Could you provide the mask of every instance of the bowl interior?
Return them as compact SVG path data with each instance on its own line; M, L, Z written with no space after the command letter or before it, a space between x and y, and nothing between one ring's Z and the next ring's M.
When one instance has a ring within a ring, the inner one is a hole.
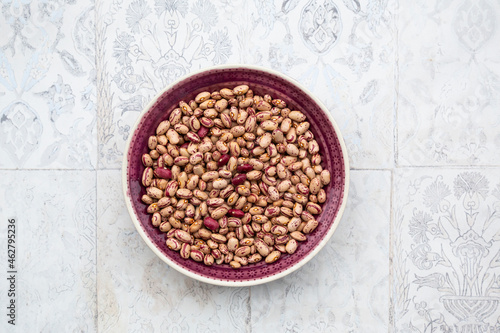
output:
M323 246L325 237L330 237L342 213L340 209L346 190L346 173L341 142L329 118L314 99L294 84L280 76L260 70L242 67L213 69L195 74L171 86L159 96L152 106L142 113L130 140L127 156L125 190L133 212L132 218L138 219L136 225L142 229L153 247L160 253L164 260L179 270L214 281L231 282L257 281L270 278L298 266L309 260L313 251L321 242ZM202 91L212 91L225 87L231 87L247 83L256 94L270 93L272 97L285 100L290 109L300 110L307 115L311 130L320 146L323 167L331 171L331 183L324 189L327 193L327 201L323 206L323 212L318 216L319 225L315 231L308 236L308 240L300 244L295 254L282 256L278 261L272 264L267 264L263 261L249 266L244 266L237 270L232 269L225 265L204 266L204 264L181 258L179 254L167 248L165 244L166 234L153 227L150 221L150 215L146 213L146 206L140 199L145 192L140 181L144 168L141 161L142 154L147 153L147 141L149 136L155 133L156 128L161 121L165 120L181 100L189 101Z

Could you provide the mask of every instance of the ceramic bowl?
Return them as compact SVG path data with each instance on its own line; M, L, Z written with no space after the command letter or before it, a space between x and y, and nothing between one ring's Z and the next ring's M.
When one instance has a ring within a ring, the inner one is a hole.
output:
M241 287L266 283L285 276L298 269L314 257L327 243L338 226L346 204L349 181L348 157L342 136L329 110L303 86L289 77L269 69L246 65L227 65L208 68L191 74L176 81L159 93L142 111L129 137L123 161L122 171L123 191L128 211L139 234L155 254L174 269L194 279L217 285ZM322 205L323 211L317 218L319 225L314 232L309 235L307 241L300 243L296 252L292 255L283 255L275 263L267 264L263 261L235 270L226 265L205 266L203 263L182 259L178 253L167 248L165 244L166 234L151 225L150 214L146 214L146 205L140 200L145 191L140 181L144 168L141 161L141 156L148 151L147 145L148 137L155 133L156 128L161 121L166 119L180 100L190 101L201 91L212 91L226 87L233 87L246 83L257 94L269 93L272 97L284 100L291 109L300 110L307 115L311 130L320 146L322 158L322 167L331 171L331 182L325 189L327 193L327 201Z

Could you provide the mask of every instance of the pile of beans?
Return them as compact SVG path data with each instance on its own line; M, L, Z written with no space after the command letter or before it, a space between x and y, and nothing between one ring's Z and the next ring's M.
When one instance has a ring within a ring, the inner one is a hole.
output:
M283 253L293 254L299 246L318 225L315 215L322 213L321 204L326 201L325 187L330 181L330 172L321 166L321 157L318 144L309 128L310 124L302 112L288 109L285 101L272 98L269 94L258 96L246 85L240 85L233 89L225 88L212 92L202 92L189 102L181 101L178 108L174 109L167 120L162 121L148 141L149 152L141 156L145 169L141 180L147 191L142 198L151 217L152 224L167 234L166 247L179 252L181 257L209 265L218 264L228 264L235 269L245 265L256 263L264 259L267 264L278 260Z

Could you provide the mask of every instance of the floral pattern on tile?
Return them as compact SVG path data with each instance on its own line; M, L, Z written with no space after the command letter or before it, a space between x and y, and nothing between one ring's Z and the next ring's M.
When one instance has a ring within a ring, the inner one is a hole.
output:
M0 98L2 102L0 106L0 151L4 157L0 161L0 168L37 168L92 169L96 166L97 158L95 122L96 91L95 85L94 30L94 9L92 1L83 1L76 3L56 1L7 1L2 4L0 11L0 28L3 36L0 40Z
M329 0L304 2L290 1L234 1L230 2L200 1L174 1L154 2L145 0L98 5L97 36L98 85L99 89L98 126L100 167L119 168L126 139L142 108L161 89L174 80L195 70L213 65L236 62L265 66L286 74L302 83L324 102L340 126L349 149L351 162L354 167L390 167L394 160L393 146L394 92L394 1L361 3L346 1L342 2Z
M394 23L395 1L373 1L362 3L355 1L318 1L312 0L307 2L284 1L281 6L269 5L269 10L260 14L261 19L254 22L241 20L240 34L244 35L247 42L241 47L240 58L245 62L264 65L287 74L305 86L324 103L339 126L347 145L351 164L354 168L379 167L389 167L393 165L393 155L394 138L393 134L395 55L394 34L395 28ZM251 10L258 10L259 1L249 5Z
M99 164L103 168L116 168L120 166L126 140L142 108L163 88L182 76L203 67L226 63L234 53L233 46L235 40L229 36L232 28L222 24L224 20L219 19L222 14L219 9L223 4L207 1L175 1L129 0L117 2L98 4L97 34L98 74L99 97L98 114Z
M500 181L498 169L426 169L399 170L396 179L395 190L394 230L393 253L393 294L394 322L397 332L495 332L500 330L499 318L500 272L499 260L500 256Z
M405 166L428 165L499 165L500 157L496 153L500 147L500 135L497 128L500 123L499 103L497 97L500 93L500 70L498 64L498 45L500 41L500 32L496 26L500 13L500 4L494 1L482 0L476 1L467 0L463 1L434 1L420 2L406 1L400 3L399 28L399 58L398 137L398 163Z

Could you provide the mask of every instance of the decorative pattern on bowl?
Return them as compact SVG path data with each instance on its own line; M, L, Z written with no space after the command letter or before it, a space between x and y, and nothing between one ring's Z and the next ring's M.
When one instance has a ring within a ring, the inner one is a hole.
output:
M207 283L230 286L246 286L268 282L284 276L294 271L306 263L323 247L333 234L341 218L346 202L349 180L349 170L346 149L338 127L326 108L304 88L278 72L254 66L235 65L214 67L192 74L177 81L156 96L150 104L145 107L138 120L129 139L123 162L123 190L130 215L138 231L151 249L163 260L175 269L191 277ZM142 186L140 180L144 168L140 157L147 152L147 140L162 120L166 119L180 100L188 101L201 92L207 90L213 91L225 87L232 87L247 83L256 94L269 93L275 98L284 99L291 108L300 110L306 114L311 125L311 129L320 147L324 166L331 171L331 183L326 187L327 199L323 206L323 213L316 218L320 223L316 230L308 236L307 241L301 243L297 251L292 255L284 255L275 263L267 264L263 261L235 270L226 265L206 266L202 263L184 259L178 254L165 246L166 234L151 225L150 215L146 213L146 206L140 199L145 190Z

